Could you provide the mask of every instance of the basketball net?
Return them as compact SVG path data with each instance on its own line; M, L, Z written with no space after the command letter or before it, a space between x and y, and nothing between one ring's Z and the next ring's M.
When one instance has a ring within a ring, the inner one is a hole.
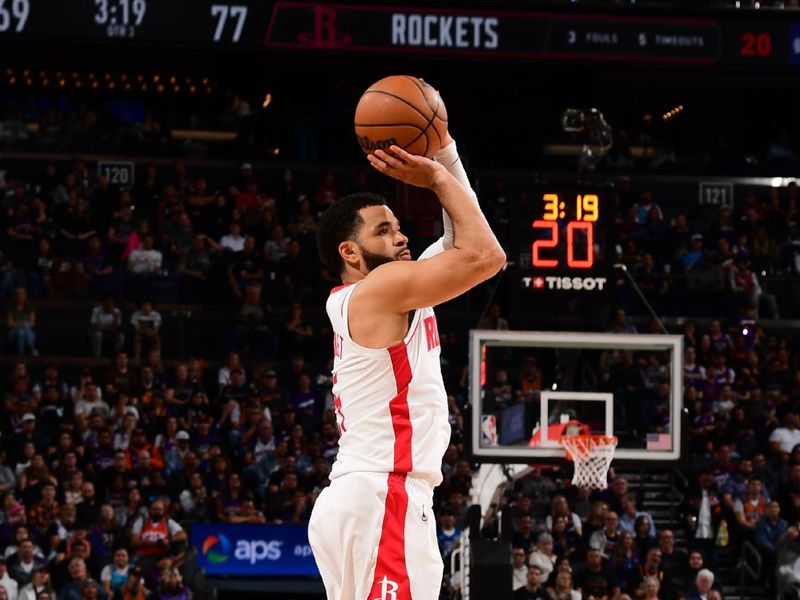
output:
M567 452L567 459L574 463L574 472L572 484L581 487L588 487L592 489L607 489L607 474L611 464L618 441L616 436L596 435L584 434L582 435L564 435L559 439Z

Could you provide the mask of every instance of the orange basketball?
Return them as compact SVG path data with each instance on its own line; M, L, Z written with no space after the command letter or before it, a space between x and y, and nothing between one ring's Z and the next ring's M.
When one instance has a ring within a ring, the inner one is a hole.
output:
M396 75L384 78L376 82L365 91L357 105L354 119L356 136L364 152L368 154L377 149L385 149L394 144L412 154L432 157L440 149L447 132L447 113L438 91L421 79L411 76Z

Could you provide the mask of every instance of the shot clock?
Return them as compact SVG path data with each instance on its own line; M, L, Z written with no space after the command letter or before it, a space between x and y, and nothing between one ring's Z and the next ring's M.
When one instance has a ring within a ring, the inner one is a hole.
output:
M612 187L604 185L556 183L518 189L518 198L513 202L515 227L513 284L516 291L512 294L516 315L522 327L538 329L566 329L587 331L605 329L613 295L612 265L614 258L614 213Z

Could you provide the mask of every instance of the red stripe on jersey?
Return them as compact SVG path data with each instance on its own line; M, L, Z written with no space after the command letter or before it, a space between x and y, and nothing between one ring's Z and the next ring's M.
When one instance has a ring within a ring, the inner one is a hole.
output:
M408 496L405 488L406 474L389 473L388 478L388 487L381 534L372 587L368 598L390 598L394 600L411 600L410 586L405 557L405 522L408 505Z
M397 392L390 402L390 411L395 438L394 449L394 471L398 473L406 473L412 471L412 429L407 398L408 390L412 375L406 346L403 341L388 348L391 358Z
M352 284L345 284L338 286L335 287L330 290L329 295L330 295L339 291L354 284L350 283Z

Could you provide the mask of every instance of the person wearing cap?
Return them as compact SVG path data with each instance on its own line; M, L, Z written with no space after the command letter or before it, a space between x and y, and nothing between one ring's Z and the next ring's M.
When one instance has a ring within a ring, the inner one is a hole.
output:
M703 247L703 238L702 234L697 233L692 235L689 249L682 255L680 260L684 271L688 271L700 263L705 253Z
M50 577L49 568L46 564L34 569L32 581L21 588L16 600L39 600L41 593L49 593L53 598L55 595L53 587ZM0 585L6 585L0 579ZM9 600L12 600L11 595L9 590Z
M190 436L187 431L182 430L177 432L175 439L175 445L165 453L165 459L167 477L182 467L184 458L190 450L189 446Z
M146 451L150 458L150 467L156 469L160 470L165 468L164 458L160 448L156 447L148 441L145 431L141 428L137 428L132 432L130 444L126 451L128 458L128 464L129 468L136 468L140 454Z
M9 574L6 567L6 557L0 557L0 585L7 590L8 600L17 600L18 596L18 584Z

